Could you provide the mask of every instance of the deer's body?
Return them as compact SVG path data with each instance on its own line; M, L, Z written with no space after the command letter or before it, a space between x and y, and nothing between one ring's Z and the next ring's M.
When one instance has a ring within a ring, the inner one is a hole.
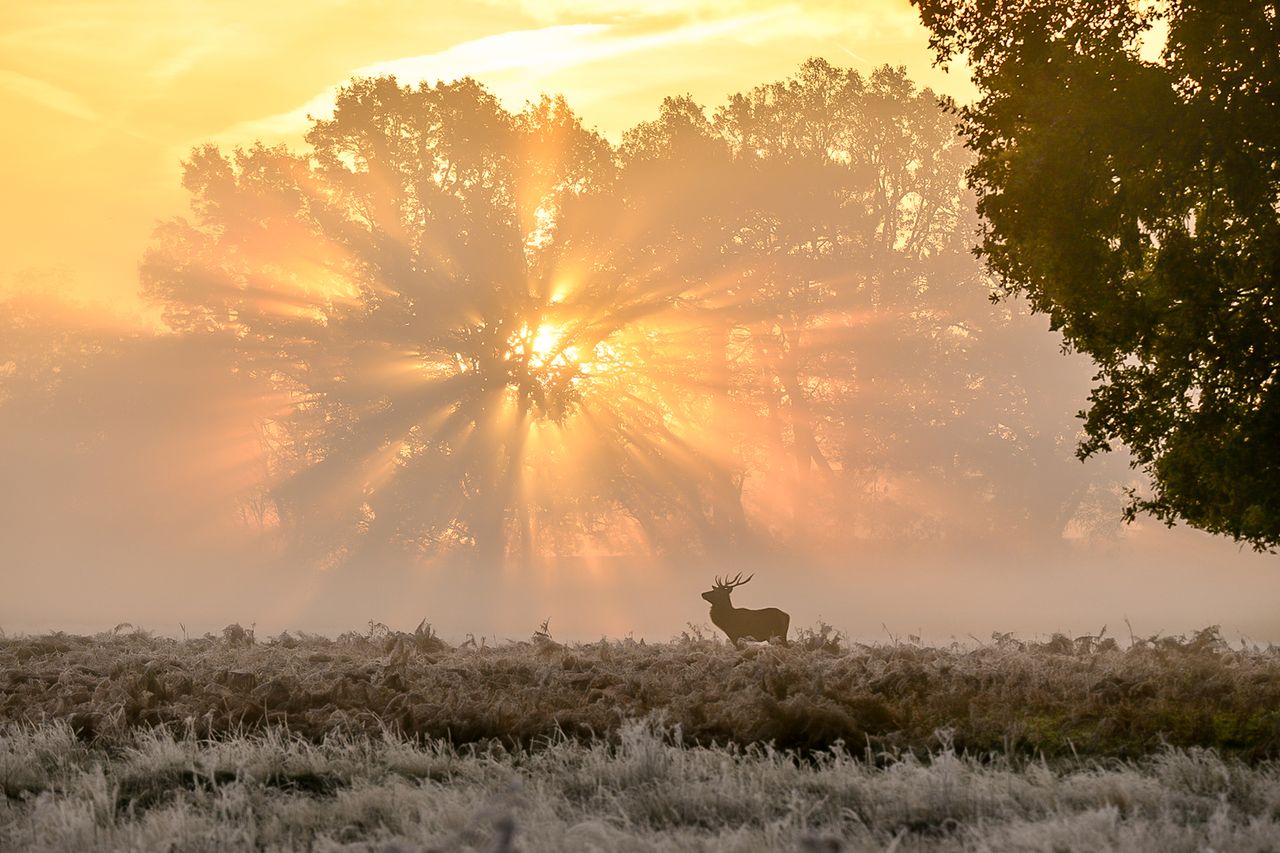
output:
M740 639L749 638L762 641L777 639L786 644L790 616L779 608L749 609L732 607L730 595L733 588L744 584L752 578L742 581L740 574L734 579L726 583L716 579L716 585L701 596L711 604L710 615L711 621L726 634L731 642L736 644Z

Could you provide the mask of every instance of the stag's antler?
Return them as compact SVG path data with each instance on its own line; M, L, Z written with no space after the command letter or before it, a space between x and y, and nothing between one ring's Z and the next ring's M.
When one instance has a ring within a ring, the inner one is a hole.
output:
M715 588L720 589L732 589L747 583L754 577L754 573L745 580L741 580L741 571L733 579L727 582L721 580L719 576L715 577Z

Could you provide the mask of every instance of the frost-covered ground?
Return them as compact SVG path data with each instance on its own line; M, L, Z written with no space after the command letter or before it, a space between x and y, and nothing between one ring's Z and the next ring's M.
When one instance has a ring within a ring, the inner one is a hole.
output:
M1167 750L1137 762L1070 761L1054 767L1038 761L977 760L943 749L920 759L907 756L872 764L839 748L802 758L766 747L690 747L653 722L623 725L612 743L556 738L529 750L448 746L441 741L410 742L400 737L332 737L314 744L278 731L206 741L143 730L108 749L83 744L65 724L9 730L0 741L0 772L8 797L0 806L0 848L44 850L296 850L757 851L778 850L1258 851L1280 849L1280 766L1266 761L1250 767L1203 750Z
M425 628L408 635L377 627L336 639L288 634L261 642L236 625L219 636L180 641L124 631L95 637L56 635L0 639L0 849L744 850L1280 850L1280 651L1228 647L1212 629L1190 638L1138 640L1123 648L1099 636L1026 643L1004 635L977 646L851 645L827 630L805 631L788 647L730 645L695 635L660 644L619 641L564 645L541 633L524 643L447 645Z

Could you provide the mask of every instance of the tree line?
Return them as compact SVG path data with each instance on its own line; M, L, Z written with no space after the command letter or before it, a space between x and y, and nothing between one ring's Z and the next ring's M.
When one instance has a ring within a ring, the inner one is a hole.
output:
M141 265L142 292L162 311L166 334L108 343L112 351L199 353L192 378L242 415L236 435L254 435L253 474L237 488L241 518L329 561L370 553L463 554L488 562L588 550L726 554L767 546L823 547L859 541L1089 536L1112 530L1120 471L1074 464L1070 394L1079 367L1059 359L1042 327L1010 303L991 304L991 285L970 250L978 224L965 176L975 162L955 128L954 107L891 66L863 75L815 58L786 79L732 96L714 110L677 96L615 143L586 127L563 99L548 97L511 112L475 80L406 86L389 77L353 80L339 90L332 118L314 119L304 147L197 148L183 167L192 212L161 224ZM66 388L82 375L71 369L45 386ZM145 353L131 361L135 376L148 376Z

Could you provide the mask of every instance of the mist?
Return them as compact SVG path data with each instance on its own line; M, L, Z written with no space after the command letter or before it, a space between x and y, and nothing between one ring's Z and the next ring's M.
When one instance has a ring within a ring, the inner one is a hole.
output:
M103 631L125 622L169 635L200 634L237 622L267 636L288 629L334 634L378 622L408 631L425 618L448 640L525 638L545 620L558 640L711 632L700 593L725 574L753 575L734 603L785 608L800 628L824 621L858 639L990 640L991 632L1165 635L1220 624L1228 637L1280 642L1275 558L1192 530L1121 519L1127 491L1146 487L1121 448L1080 462L1075 453L1094 368L1016 298L991 302L992 285L970 251L978 225L963 177L969 159L937 97L888 66L867 77L815 59L789 78L708 107L677 97L615 144L582 125L567 102L549 97L513 114L474 81L406 88L389 78L353 82L339 93L333 118L315 122L305 148L196 149L184 167L191 212L162 222L140 267L140 293L163 319L144 329L49 289L16 291L0 304L0 622L5 632Z

